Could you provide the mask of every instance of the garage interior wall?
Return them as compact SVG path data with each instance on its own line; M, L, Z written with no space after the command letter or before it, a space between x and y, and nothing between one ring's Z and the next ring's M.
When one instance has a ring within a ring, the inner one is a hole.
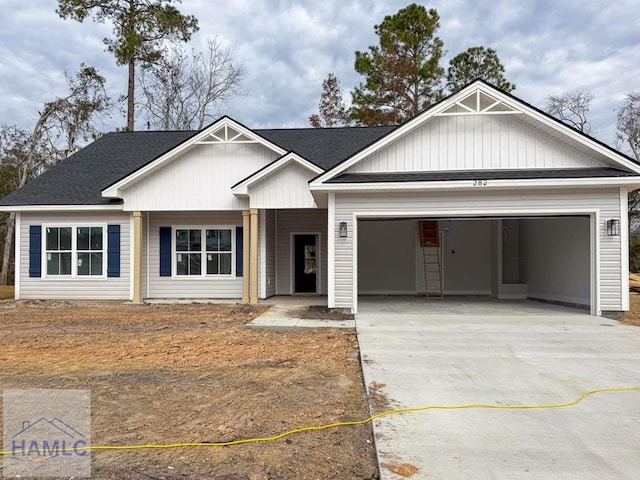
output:
M358 252L359 294L393 295L425 293L423 253L418 243L417 220L359 221ZM446 220L440 222L439 229L443 231L442 240L445 294L470 295L489 295L491 291L491 220Z
M590 302L590 221L588 217L554 217L556 218L440 220L442 259L445 295L489 295L499 298L533 298L588 306ZM359 294L398 295L425 294L423 255L417 240L417 220L372 220L359 222L358 250Z
M522 263L521 277L528 286L528 297L588 306L590 302L590 219L586 217L560 217L556 218L530 219L520 220L520 239Z

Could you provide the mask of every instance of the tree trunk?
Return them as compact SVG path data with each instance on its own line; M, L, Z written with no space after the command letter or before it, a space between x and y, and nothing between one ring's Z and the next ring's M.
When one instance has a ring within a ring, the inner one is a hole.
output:
M0 285L8 285L8 277L10 262L12 256L13 250L12 246L13 242L14 233L15 225L15 213L10 213L6 223L7 227L6 235L4 245L4 252L2 262L2 266L0 272Z
M134 131L134 109L135 105L134 101L135 87L135 60L131 58L128 63L128 82L127 105L127 131Z

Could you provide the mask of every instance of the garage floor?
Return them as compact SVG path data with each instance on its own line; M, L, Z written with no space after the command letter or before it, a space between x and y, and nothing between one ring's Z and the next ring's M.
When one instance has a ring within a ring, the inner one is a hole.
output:
M414 298L361 297L356 321L366 383L369 389L388 401L388 405L374 405L374 410L429 404L458 404L476 402L503 404L532 404L566 402L574 399L587 390L605 387L640 385L640 328L621 325L614 321L589 315L584 311L531 302L499 302L487 299L468 299L425 302ZM640 391L597 394L589 397L577 406L553 410L434 410L390 416L376 421L374 426L382 477L388 479L402 478L418 469L411 478L446 479L511 479L515 478L592 479L637 479L640 466Z

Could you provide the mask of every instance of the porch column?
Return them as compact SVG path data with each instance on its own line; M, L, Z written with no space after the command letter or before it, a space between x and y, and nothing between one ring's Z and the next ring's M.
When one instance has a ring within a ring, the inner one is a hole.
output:
M242 241L243 249L243 284L242 303L248 304L250 300L250 227L250 210L243 210L242 214L243 216L243 243Z
M142 213L139 211L132 212L133 220L133 270L132 274L133 288L133 297L132 299L133 303L142 303L141 285L142 275L141 265L142 251Z
M250 230L250 266L249 270L250 276L250 304L258 304L258 209L250 209L250 221L251 225Z

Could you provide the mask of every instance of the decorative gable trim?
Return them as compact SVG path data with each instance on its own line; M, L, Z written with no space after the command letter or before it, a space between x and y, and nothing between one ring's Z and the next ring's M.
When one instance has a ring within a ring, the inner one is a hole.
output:
M248 195L248 188L258 183L270 175L292 163L297 164L311 171L316 175L321 174L324 170L300 156L296 153L291 151L274 161L270 164L241 181L236 184L232 187L232 193L240 198Z
M284 149L264 138L228 116L224 116L169 151L158 157L122 179L102 190L102 196L109 198L122 198L123 190L143 179L173 160L181 154L200 144L225 143L255 143L260 144L280 155L287 153Z
M510 94L504 92L481 80L476 80L461 90L446 98L400 126L376 142L370 145L311 181L310 186L311 190L327 190L325 182L337 176L357 163L379 151L410 132L418 128L433 118L439 116L462 115L513 114L524 115L533 119L567 137L589 148L595 152L611 160L616 164L640 174L640 165L625 155L590 137L570 127L556 119Z
M453 105L437 114L436 116L484 115L517 114L522 114L522 111L485 92L479 88L465 97L453 102Z

